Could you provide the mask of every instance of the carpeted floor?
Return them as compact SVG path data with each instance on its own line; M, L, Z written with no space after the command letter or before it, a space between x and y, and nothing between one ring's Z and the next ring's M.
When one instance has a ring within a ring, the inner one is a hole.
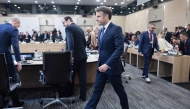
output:
M141 76L142 70L128 64L127 64L125 68L125 73L130 75L132 79L133 80L128 80L128 83L125 83L125 80L123 80L123 84L128 95L129 105L130 109L190 109L190 91L187 90L169 82L162 79L151 74L149 74L150 79L152 80L151 84L146 83L144 79L141 78ZM36 90L26 89L28 90L24 90L20 91L20 99L25 101L24 109L39 109L41 108L39 102L40 98L45 97L53 97L55 96L53 91L45 89L46 90ZM118 97L110 84L111 83L107 83L99 103L97 107L97 109L121 109L120 102ZM83 102L79 100L74 103L69 102L71 101L63 101L68 107L68 109L84 109L84 108L88 101L92 93L93 89L93 85L88 85L87 101ZM60 104L55 104L45 109L65 109ZM76 97L79 92L79 88L77 85L75 89ZM48 103L48 101L45 101L44 104Z

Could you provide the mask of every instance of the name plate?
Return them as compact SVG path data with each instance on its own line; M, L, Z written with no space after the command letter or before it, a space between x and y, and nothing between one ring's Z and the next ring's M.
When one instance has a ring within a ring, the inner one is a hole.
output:
M49 44L52 44L54 42L49 42Z
M21 44L26 44L26 42L21 42Z

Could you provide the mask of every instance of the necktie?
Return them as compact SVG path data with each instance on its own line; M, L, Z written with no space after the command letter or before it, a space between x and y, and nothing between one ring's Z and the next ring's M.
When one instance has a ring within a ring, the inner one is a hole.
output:
M152 40L152 35L153 34L149 33L150 37L150 43Z
M153 48L153 46L152 35L153 34L149 33L150 37L150 47Z
M101 33L100 38L100 42L101 44L104 34L105 27L103 27Z

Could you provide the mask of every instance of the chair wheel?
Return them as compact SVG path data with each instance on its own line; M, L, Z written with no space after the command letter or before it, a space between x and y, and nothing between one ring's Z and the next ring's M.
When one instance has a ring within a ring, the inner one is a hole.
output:
M43 104L43 101L41 100L38 102L41 104Z

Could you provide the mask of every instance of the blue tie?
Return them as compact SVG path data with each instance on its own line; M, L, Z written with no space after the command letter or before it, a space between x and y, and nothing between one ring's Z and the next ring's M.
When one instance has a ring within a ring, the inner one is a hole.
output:
M100 39L100 43L102 43L102 41L104 34L105 27L103 27L101 32Z

